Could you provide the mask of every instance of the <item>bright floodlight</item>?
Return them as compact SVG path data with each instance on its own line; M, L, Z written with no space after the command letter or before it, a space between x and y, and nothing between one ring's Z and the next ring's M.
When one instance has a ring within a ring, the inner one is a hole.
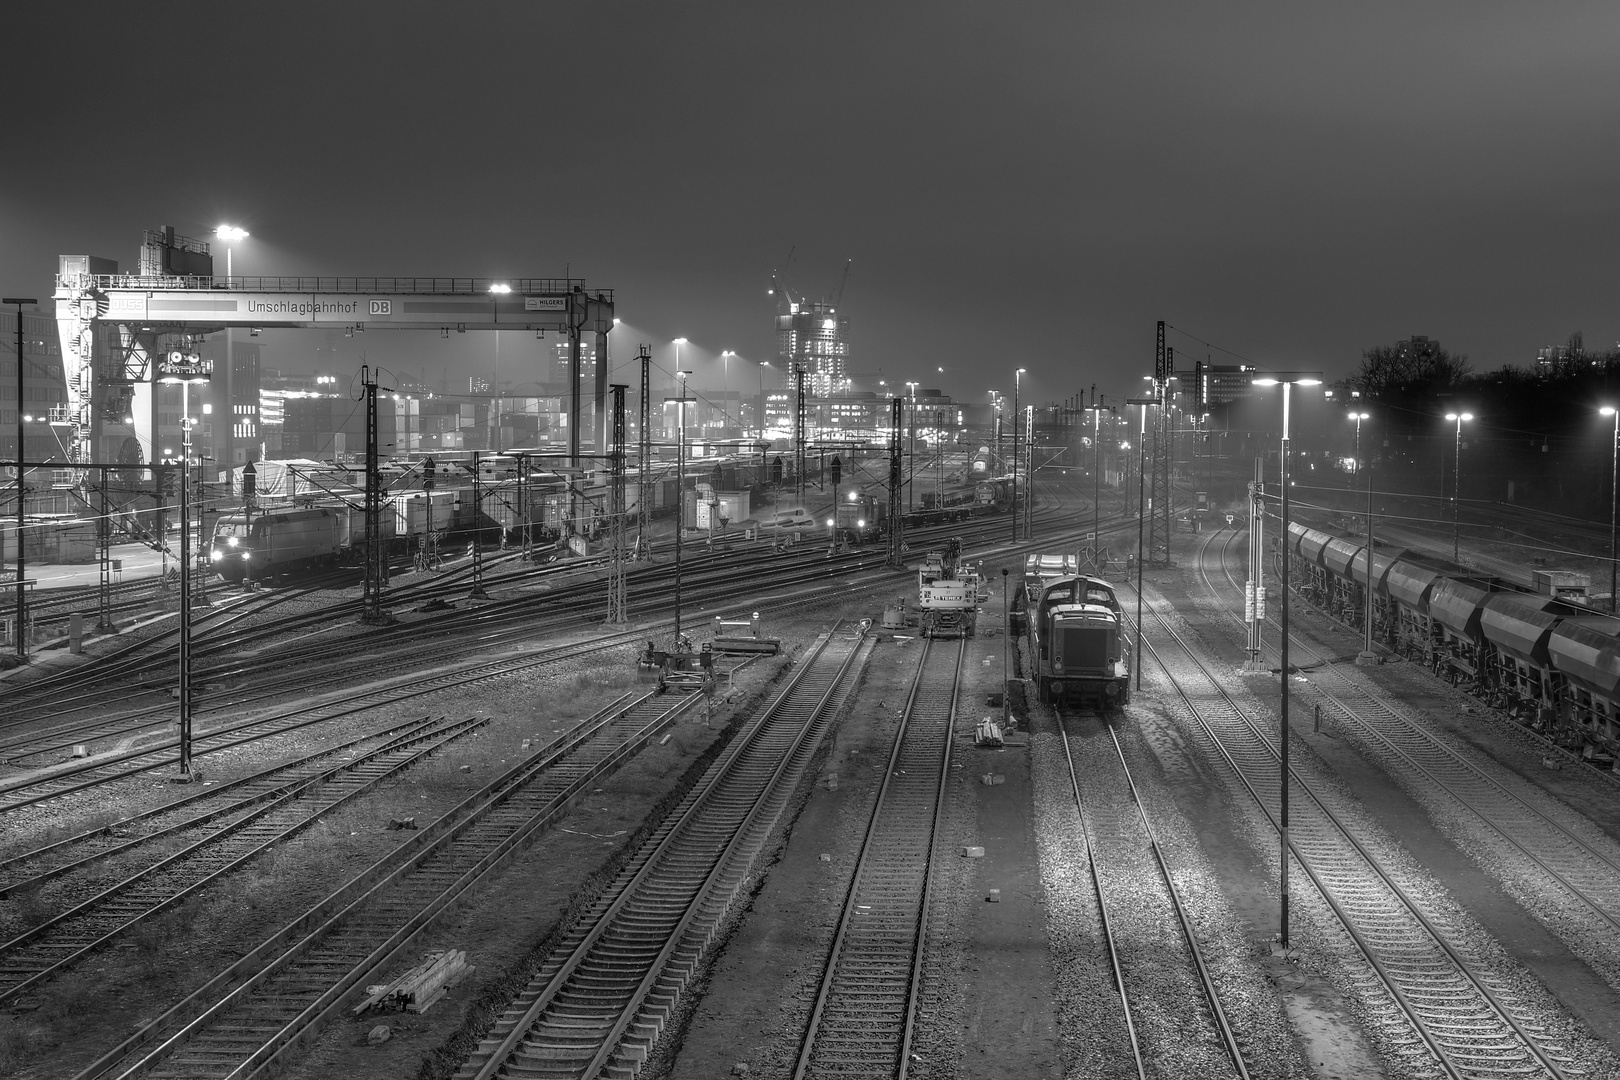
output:
M1321 384L1322 380L1319 372L1269 372L1257 374L1251 381L1251 385L1260 386L1271 386L1285 383L1308 386Z
M1362 412L1350 412L1347 418L1353 420L1362 420L1370 418L1370 413Z
M250 234L243 228L227 225L222 225L216 228L216 238L227 242L231 242L246 239Z
M512 291L510 285L505 283L495 283L490 286L488 291L493 294L508 294Z
M1601 415L1607 416L1614 415L1617 410L1612 406L1604 406L1599 409Z
M673 340L673 344L679 345L683 345L688 343L684 337L679 337Z
M1448 413L1445 418L1449 421L1471 421L1474 416L1470 413L1465 412L1460 414L1454 413Z

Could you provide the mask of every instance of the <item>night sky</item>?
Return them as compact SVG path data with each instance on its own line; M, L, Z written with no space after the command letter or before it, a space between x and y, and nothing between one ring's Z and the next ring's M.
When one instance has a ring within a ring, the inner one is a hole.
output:
M838 3L810 4L295 3L12 6L6 14L4 163L0 171L0 283L5 295L49 296L58 252L90 252L135 268L142 229L168 225L203 239L222 221L251 230L234 257L237 274L576 276L618 293L617 359L685 335L698 368L727 348L751 362L773 354L771 272L811 298L833 294L846 259L854 260L841 308L853 321L854 370L919 381L976 402L1025 366L1025 400L1055 401L1094 383L1113 396L1134 391L1151 366L1157 318L1231 353L1171 334L1189 357L1351 373L1363 348L1423 333L1469 355L1477 370L1524 363L1578 329L1602 349L1620 339L1615 243L1620 223L1620 95L1614 84L1620 5L1608 3ZM487 368L490 341L368 336L369 359L431 374ZM272 333L266 363L298 368L311 348Z

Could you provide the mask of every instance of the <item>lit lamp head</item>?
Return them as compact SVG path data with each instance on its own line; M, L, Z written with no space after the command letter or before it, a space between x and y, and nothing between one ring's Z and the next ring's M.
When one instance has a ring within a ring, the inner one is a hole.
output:
M1270 372L1258 373L1251 381L1251 385L1260 386L1270 386L1284 384L1308 386L1321 384L1322 380L1320 372Z
M1611 406L1604 406L1599 409L1600 415L1607 416L1617 415L1617 411L1615 407Z
M229 225L221 225L216 228L215 234L217 238L228 243L233 243L248 238L250 234L246 229Z
M1466 421L1470 421L1474 418L1472 414L1467 412L1446 414L1445 420L1460 423Z

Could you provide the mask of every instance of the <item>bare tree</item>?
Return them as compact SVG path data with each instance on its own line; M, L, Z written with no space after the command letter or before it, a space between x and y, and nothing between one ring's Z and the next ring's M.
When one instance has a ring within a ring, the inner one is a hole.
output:
M1350 381L1369 398L1408 398L1428 396L1456 385L1468 377L1472 368L1465 354L1450 352L1435 342L1422 338L1414 338L1391 346L1380 346L1364 351L1360 372Z

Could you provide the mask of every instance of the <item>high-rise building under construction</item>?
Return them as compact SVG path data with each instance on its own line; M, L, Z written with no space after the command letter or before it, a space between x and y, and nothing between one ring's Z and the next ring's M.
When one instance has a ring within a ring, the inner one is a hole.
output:
M777 332L777 366L780 376L790 386L793 373L800 367L806 372L806 391L813 396L828 397L849 393L851 386L849 371L849 319L838 315L834 306L827 301L799 301L784 297L779 306L776 320Z

